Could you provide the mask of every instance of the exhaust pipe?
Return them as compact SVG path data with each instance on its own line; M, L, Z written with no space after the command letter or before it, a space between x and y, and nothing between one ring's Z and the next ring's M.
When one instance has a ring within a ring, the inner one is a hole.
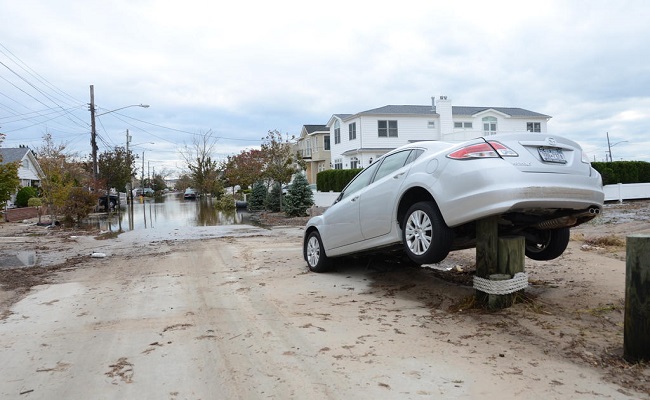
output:
M566 216L544 221L534 225L535 228L540 229L555 229L565 227L569 227L575 225L577 221L577 218L573 216Z

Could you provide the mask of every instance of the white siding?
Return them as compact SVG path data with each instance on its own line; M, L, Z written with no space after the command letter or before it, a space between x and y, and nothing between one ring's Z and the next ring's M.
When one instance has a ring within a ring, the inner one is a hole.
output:
M387 115L385 116L365 116L352 119L341 123L341 142L335 145L332 140L332 148L331 159L335 160L339 158L343 159L343 167L346 168L346 164L350 165L350 159L355 156L359 159L361 166L366 167L369 163L370 158L375 159L385 151L370 151L359 155L343 156L343 153L360 149L393 149L413 141L430 140L439 140L439 124L438 118L431 116L403 116ZM378 137L378 120L398 120L398 137ZM356 139L349 140L349 127L350 123L356 123ZM435 121L435 128L428 128L429 121ZM330 130L331 139L335 136L333 125Z

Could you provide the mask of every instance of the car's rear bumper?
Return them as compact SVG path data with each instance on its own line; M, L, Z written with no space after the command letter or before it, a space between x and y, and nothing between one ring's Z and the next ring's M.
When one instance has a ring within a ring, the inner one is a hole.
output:
M499 215L512 212L534 212L538 210L584 210L594 207L601 210L604 200L604 194L600 177L597 173L591 176L531 173L510 170L508 175L496 174L492 170L480 172L474 171L471 180L475 189L466 187L459 190L448 191L442 196L436 196L440 210L447 224L452 227L471 221L494 215ZM507 179L495 180L492 176L507 176ZM445 189L440 185L436 185L434 192Z

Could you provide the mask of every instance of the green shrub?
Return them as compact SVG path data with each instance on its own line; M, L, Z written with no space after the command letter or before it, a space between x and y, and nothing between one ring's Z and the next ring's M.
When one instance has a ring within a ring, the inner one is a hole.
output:
M230 211L236 209L234 196L230 193L226 193L221 195L221 197L217 200L216 205L217 208L223 211Z
M20 188L16 195L16 199L15 203L17 207L27 207L29 199L38 196L38 192L37 192L36 188L27 186L29 187L24 187Z
M329 170L323 171L317 174L317 189L324 192L334 191L335 192L339 192L363 169L341 169L339 170Z
M33 197L28 200L28 207L38 207L42 206L42 199L38 197Z
M621 183L625 184L632 183L650 183L650 163L642 161L617 161L615 162L592 162L591 166L600 173L603 179L603 184L607 185Z

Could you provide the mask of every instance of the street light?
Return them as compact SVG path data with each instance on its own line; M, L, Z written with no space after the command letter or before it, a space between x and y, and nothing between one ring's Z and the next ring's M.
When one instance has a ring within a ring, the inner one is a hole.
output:
M150 106L151 105L143 104L132 104L134 105L130 105L119 108L101 113L100 114L96 114L96 116L99 116L117 111L127 108L132 107L136 107L149 108Z
M611 147L613 147L618 144L626 142L628 142L627 140L621 141L615 143L610 145L610 142L608 132L607 133L608 148L609 156L609 161L612 162L613 160L611 151Z
M91 146L92 150L93 172L93 177L95 181L98 176L97 153L98 148L96 142L96 128L95 117L98 116L103 115L131 107L137 107L148 108L150 105L140 104L135 104L122 107L95 115L94 92L94 86L90 84L90 101L91 123Z

